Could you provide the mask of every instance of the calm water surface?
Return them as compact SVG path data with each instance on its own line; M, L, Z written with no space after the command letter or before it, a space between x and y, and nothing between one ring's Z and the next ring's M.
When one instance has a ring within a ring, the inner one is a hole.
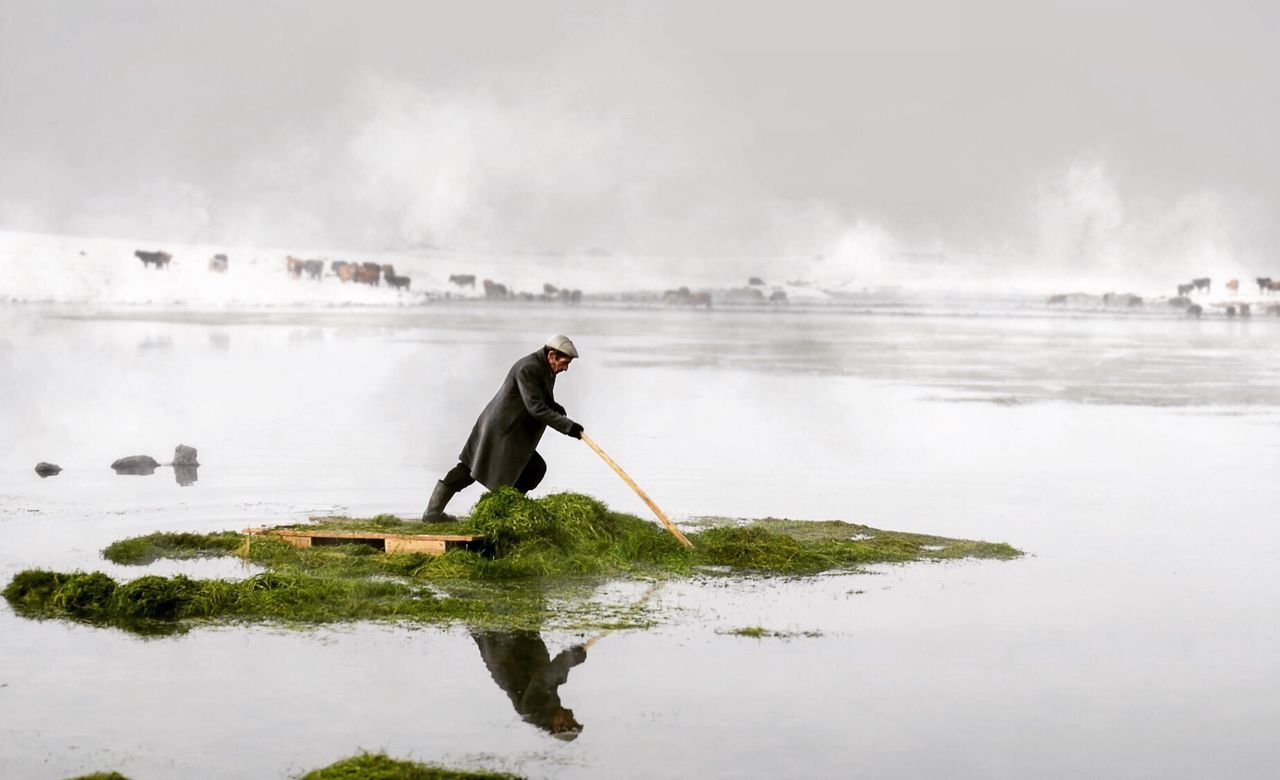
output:
M0 777L53 778L112 768L132 777L288 777L366 748L448 765L493 767L537 777L925 777L1269 777L1280 760L1280 579L1274 517L1280 493L1280 322L1051 314L1026 301L872 302L840 309L715 312L443 305L404 310L222 311L3 307L0 321L0 582L27 567L240 577L237 561L162 562L142 570L105 563L98 550L117 538L158 530L212 530L291 521L319 512L417 514L509 365L554 331L573 334L584 356L558 381L557 398L672 516L835 518L889 528L1007 541L1030 553L1020 561L881 566L868 573L791 582L668 583L653 597L670 619L653 631L612 633L595 644L555 693L584 726L578 740L561 742L522 717L494 667L536 668L587 637L557 632L493 642L463 630L360 625L309 631L224 627L149 641L106 629L22 619L0 604ZM646 517L646 507L581 443L549 433L540 449L551 467L540 493L575 489ZM181 487L167 468L149 477L118 477L106 466L121 455L151 454L164 462L179 442L200 448L198 481ZM726 634L752 625L817 636L756 640ZM45 459L66 469L42 481L31 468ZM481 493L475 486L450 507L465 510Z

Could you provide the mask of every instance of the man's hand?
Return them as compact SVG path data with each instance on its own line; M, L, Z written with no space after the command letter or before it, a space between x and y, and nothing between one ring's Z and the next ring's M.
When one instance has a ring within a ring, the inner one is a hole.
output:
M580 423L573 422L567 434L569 436L577 439L581 439L584 429Z

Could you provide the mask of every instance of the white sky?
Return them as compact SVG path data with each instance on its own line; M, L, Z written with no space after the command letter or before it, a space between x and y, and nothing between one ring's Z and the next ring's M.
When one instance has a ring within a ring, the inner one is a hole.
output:
M1203 263L1207 257L1263 262L1280 248L1273 217L1280 202L1280 159L1272 149L1280 115L1280 5L1263 3L1091 2L576 3L470 2L46 2L0 1L0 227L164 238L385 248L425 246L573 252L595 247L638 254L757 255L861 251L965 257L1050 258L1057 263Z

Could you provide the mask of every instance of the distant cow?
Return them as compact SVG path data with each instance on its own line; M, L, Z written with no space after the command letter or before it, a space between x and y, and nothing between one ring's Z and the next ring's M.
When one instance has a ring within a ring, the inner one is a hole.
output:
M324 264L322 260L305 260L303 263L303 269L307 274L310 279L317 280L321 280L324 270Z
M1192 283L1197 291L1198 290L1202 289L1210 293L1210 288L1211 278L1197 278L1192 280Z
M395 289L408 289L410 285L410 277L397 275L393 264L383 264L381 267L383 277L389 286Z
M1195 288L1195 284L1179 284L1177 287L1177 294L1179 298L1189 295Z
M142 261L144 268L149 265L155 265L157 269L166 268L173 256L167 252L157 251L152 252L148 251L138 250L134 254Z
M1271 316L1280 317L1280 304L1273 304L1268 306L1265 313Z
M1201 304L1193 304L1187 308L1185 313L1188 318L1201 318L1203 311Z
M1234 294L1238 292L1239 283L1238 279L1233 278L1226 282L1225 286L1227 290Z
M1251 318L1251 308L1249 303L1245 303L1240 305L1240 316L1243 318Z
M300 279L304 268L304 261L289 255L286 259L286 268L289 276L295 279Z
M1225 312L1226 316L1229 318L1235 318L1237 315L1237 310L1235 306L1227 306Z
M510 294L508 289L505 284L497 283L490 279L484 279L482 284L486 298L495 299L504 299L508 298Z
M475 275L469 274L451 274L448 281L455 284L460 287L464 286L468 286L474 289L476 280Z
M1054 305L1065 304L1067 301L1067 296L1064 294L1055 294L1050 296L1047 302L1050 305Z
M341 282L348 283L354 281L356 272L359 267L355 263L341 262L335 265L334 270Z
M354 281L360 283L368 284L372 286L380 286L381 270L380 266L374 263L364 263L354 267Z
M219 253L213 256L208 262L208 268L209 272L224 273L227 271L229 262L227 255Z
M1260 294L1270 290L1271 278L1267 277L1256 278L1256 282L1259 288Z
M749 277L748 285L753 286L763 286L764 282L762 278L755 276Z
M784 290L778 289L771 292L768 300L772 303L787 303L787 294Z
M1268 282L1267 289L1273 292L1280 291L1280 280L1273 280Z
M561 291L557 287L549 283L544 283L543 287L543 291L544 295L549 296L556 296Z

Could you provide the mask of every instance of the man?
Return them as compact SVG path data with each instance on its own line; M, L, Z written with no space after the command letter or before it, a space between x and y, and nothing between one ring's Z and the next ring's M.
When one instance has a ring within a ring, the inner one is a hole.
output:
M444 513L445 506L456 493L477 481L490 489L511 485L523 494L540 484L546 470L546 463L535 450L547 426L573 438L580 438L584 427L565 416L565 409L554 401L553 391L556 375L566 370L579 353L568 336L557 335L548 340L541 349L517 361L510 370L498 391L480 415L459 457L460 462L437 483L422 518L423 522L447 522L457 519Z

